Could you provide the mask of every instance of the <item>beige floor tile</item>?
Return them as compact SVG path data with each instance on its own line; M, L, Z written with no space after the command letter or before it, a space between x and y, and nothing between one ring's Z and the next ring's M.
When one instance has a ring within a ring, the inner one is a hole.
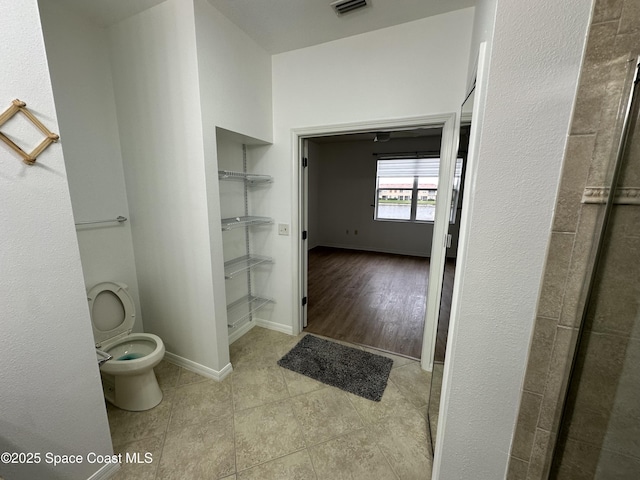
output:
M181 368L176 365L163 360L155 368L154 366L154 371L159 385L161 389L170 388L176 387L177 383L180 373Z
M275 349L275 347L271 350L267 347L261 345L260 349L250 350L245 353L239 354L230 354L231 361L234 371L237 371L242 368L258 368L263 367L266 365L276 365L276 361L283 355L279 355Z
M233 398L235 411L238 411L259 406L271 402L288 398L289 394L282 372L283 369L277 366L270 366L263 368L242 368L233 372L232 377Z
M234 373L220 383L164 361L155 368L156 375L165 395L160 405L146 412L128 412L109 405L107 409L115 452L152 453L152 464L125 464L115 478L143 480L157 478L241 480L334 479L398 480L430 477L430 452L424 428L429 386L429 374L420 370L418 362L373 350L395 361L387 388L381 402L371 402L278 366L276 362L300 341L304 334L296 337L256 327L231 346ZM421 448L427 449L428 467L421 453ZM414 472L424 472L424 477L416 477Z
M423 371L418 363L413 363L400 367L391 369L389 378L398 388L402 394L408 400L416 407L418 408L428 403L430 387L431 376L430 372Z
M287 338L293 338L293 337L284 333L259 327L255 327L231 345L232 349L250 347L257 343L275 343Z
M417 409L419 413L423 418L427 419L429 408L432 405L428 404L427 404L422 406L417 408ZM440 408L436 409L434 408L433 411L438 412Z
M177 381L177 386L181 386L201 382L208 380L207 377L205 377L189 370L180 367L180 373L179 378Z
M282 371L290 396L295 396L307 393L327 387L327 385L312 378L290 370L280 367Z
M308 445L319 443L351 431L361 428L363 424L357 412L349 400L347 394L333 387L329 387L292 398L291 401L297 418L300 422Z
M276 362L296 346L305 335L303 334L296 336L287 336L280 341L275 345L277 356Z
M364 350L368 352L389 358L393 360L393 364L392 368L395 368L414 363L419 363L415 360L398 355L368 347L363 347L363 351Z
M305 449L301 451L291 454L249 469L239 473L237 477L240 480L315 480L316 476L309 454Z
M427 480L431 478L431 458L429 442L429 435L425 419L418 415L408 416L404 415L388 417L376 424L368 427L368 430L372 435L398 477L403 480Z
M191 425L167 432L157 476L158 480L173 479L184 480L215 479L230 475L235 472L233 418L229 416L205 423Z
M275 365L278 360L292 348L293 348L302 337L296 337L258 327L254 327L253 329L230 346L230 350L231 362L235 371L244 367L254 368L258 368L270 365Z
M378 422L384 418L394 415L397 416L416 416L420 414L415 407L402 395L397 387L389 381L380 402L375 402L353 394L347 393L348 397L365 424L370 424Z
M174 393L169 430L181 427L189 424L206 422L214 419L233 415L233 409L231 389L231 380L227 379L221 382L207 379L206 381L181 386L176 388Z
M294 452L303 449L305 445L303 434L293 412L289 399L235 413L235 435L237 472Z
M123 445L114 449L114 453L122 455L122 466L114 478L114 480L154 480L160 461L164 439L164 435L152 437Z
M318 480L394 480L398 478L391 469L388 462L371 436L364 430L359 430L323 443L308 448L317 476Z
M113 445L117 446L146 438L158 436L164 434L167 428L169 422L172 406L173 390L165 389L163 399L160 404L149 410L138 412L125 411L107 403L107 412Z

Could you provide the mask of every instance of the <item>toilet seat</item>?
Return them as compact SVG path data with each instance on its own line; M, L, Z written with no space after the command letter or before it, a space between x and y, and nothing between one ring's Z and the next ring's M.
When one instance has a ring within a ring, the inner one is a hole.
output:
M127 290L127 285L117 282L103 282L96 285L87 294L95 343L97 348L106 342L110 342L131 333L135 320L135 306L132 299Z

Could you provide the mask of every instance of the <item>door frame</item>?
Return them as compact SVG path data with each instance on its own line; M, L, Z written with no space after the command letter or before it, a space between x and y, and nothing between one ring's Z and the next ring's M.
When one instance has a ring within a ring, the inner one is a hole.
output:
M291 231L294 236L294 247L292 251L292 277L294 281L292 304L292 312L298 312L292 326L294 336L302 332L307 306L303 305L302 298L306 296L306 271L303 271L306 263L306 243L302 238L302 230L307 227L307 200L305 168L302 167L303 151L303 140L314 137L358 133L383 130L401 130L436 126L442 128L441 148L440 163L439 200L436 205L429 273L429 279L439 279L435 282L429 280L427 288L427 301L425 313L421 362L422 369L432 371L445 261L453 178L458 146L459 114L453 113L364 122L359 122L298 128L291 130L292 160L292 204L296 209L293 218Z

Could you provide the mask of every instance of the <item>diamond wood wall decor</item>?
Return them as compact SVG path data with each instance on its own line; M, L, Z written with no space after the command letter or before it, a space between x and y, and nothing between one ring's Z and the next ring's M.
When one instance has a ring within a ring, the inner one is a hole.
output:
M15 115L21 113L39 130L45 135L45 139L31 152L27 153L19 146L0 131L0 139L21 156L24 163L28 165L33 165L40 154L50 145L59 139L58 135L49 131L26 107L26 103L19 100L15 99L10 107L0 115L0 128Z

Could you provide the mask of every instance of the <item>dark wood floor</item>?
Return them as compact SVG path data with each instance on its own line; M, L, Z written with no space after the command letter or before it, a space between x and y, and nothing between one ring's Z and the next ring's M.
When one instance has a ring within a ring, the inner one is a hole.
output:
M373 347L413 358L420 358L421 352L429 266L429 259L418 257L320 247L316 247L309 252L308 300L308 324L306 331L336 339ZM446 336L442 342L442 349L446 341Z

